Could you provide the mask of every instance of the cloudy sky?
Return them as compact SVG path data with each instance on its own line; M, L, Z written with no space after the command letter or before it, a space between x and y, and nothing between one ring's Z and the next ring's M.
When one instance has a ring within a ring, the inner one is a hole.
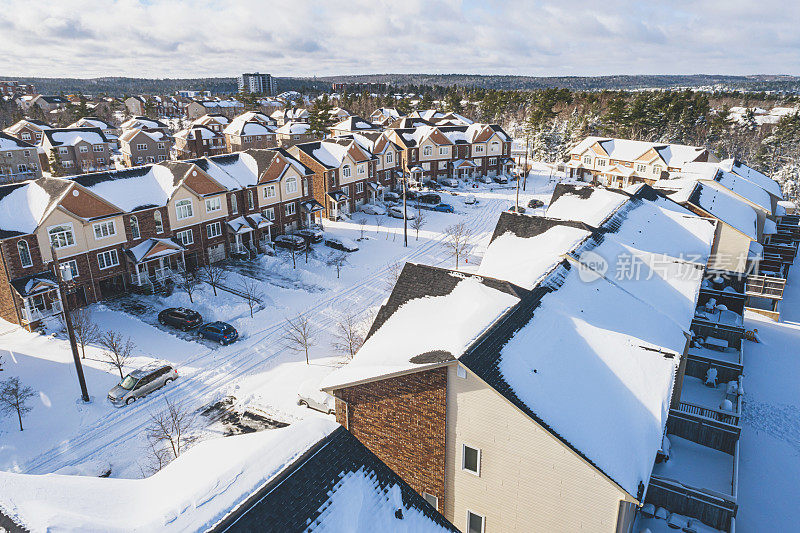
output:
M800 74L800 2L793 0L607 0L515 1L497 0L321 0L248 1L244 0L0 0L0 76L58 76L81 77L112 76L163 77L231 76L244 71L270 72L278 76L301 76L379 73L451 73L560 75L649 74L744 74L765 73Z

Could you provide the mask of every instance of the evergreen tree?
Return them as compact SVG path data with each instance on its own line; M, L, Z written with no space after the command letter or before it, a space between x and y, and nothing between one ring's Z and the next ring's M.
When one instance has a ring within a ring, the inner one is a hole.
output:
M49 160L50 172L53 177L57 177L64 176L66 172L62 164L57 148L53 148L50 153Z
M310 132L318 137L324 137L328 132L333 123L333 118L330 112L333 107L328 98L328 94L323 94L321 98L316 99L315 103L309 112L309 118Z

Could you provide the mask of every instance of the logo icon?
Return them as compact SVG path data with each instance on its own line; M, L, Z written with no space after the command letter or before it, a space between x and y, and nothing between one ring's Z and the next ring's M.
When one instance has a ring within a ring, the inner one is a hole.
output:
M596 253L591 251L585 251L579 256L578 273L581 280L588 283L595 281L605 275L608 270L608 263L603 257Z

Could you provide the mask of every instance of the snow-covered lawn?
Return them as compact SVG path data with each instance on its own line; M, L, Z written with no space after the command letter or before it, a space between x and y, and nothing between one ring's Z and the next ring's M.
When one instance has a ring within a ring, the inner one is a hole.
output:
M516 192L514 183L504 186L492 185L441 192L442 201L454 205L455 214L425 211L427 221L417 237L409 224L409 247L403 247L403 221L356 213L349 220L326 224L325 231L357 242L360 249L350 254L339 278L326 261L332 250L319 243L307 259L298 254L296 270L286 251L248 263L228 264L229 275L224 284L236 290L246 278L258 280L263 297L252 318L246 302L240 297L220 290L215 297L210 286L204 285L193 295L194 303L178 289L169 297L133 295L90 307L94 320L102 330L115 330L131 337L137 347L126 372L157 360L171 362L178 370L180 379L129 406L115 409L105 399L109 389L119 381L119 374L102 361L102 349L89 345L84 366L92 403L79 402L79 393L68 342L63 334L45 336L26 332L5 323L0 326L0 350L5 368L0 378L15 376L37 392L20 433L12 416L0 420L0 470L42 473L57 471L97 475L111 467L111 477L134 478L143 476L145 445L144 430L152 413L163 408L165 398L199 412L216 403L230 398L236 411L250 410L286 424L305 418L329 416L297 405L297 390L304 381L319 381L346 360L332 346L337 322L343 312L353 312L365 328L390 290L395 265L410 261L448 267L455 266L444 243L444 228L463 220L474 234L474 246L461 269L476 270L501 211L513 205ZM235 344L223 347L157 323L157 313L165 307L188 306L200 311L206 321L221 320L234 324L242 336ZM285 319L300 313L308 315L318 334L307 366L304 354L288 350L282 334ZM540 168L540 174L531 176L519 199L522 206L535 197L548 202L556 181L549 181L549 171ZM201 440L220 435L220 423L212 417L198 416L194 436ZM466 195L477 196L478 205L464 204Z
M800 266L797 261L792 266L782 304L780 324L748 311L745 322L748 330L757 328L761 343L746 343L745 382L746 391L742 417L743 423L740 445L739 488L739 510L736 521L737 531L796 531L798 527L796 512L797 504L800 500Z

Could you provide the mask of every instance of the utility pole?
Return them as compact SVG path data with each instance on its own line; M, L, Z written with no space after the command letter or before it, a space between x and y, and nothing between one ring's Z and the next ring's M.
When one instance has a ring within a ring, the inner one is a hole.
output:
M528 173L527 169L528 163L529 143L530 139L530 134L527 132L526 137L525 163L522 172L524 175L523 190L526 190L527 178Z
M68 304L66 298L65 285L62 274L61 267L56 252L55 247L51 245L51 253L53 258L54 270L54 274L58 283L60 299L61 299L62 309L72 352L75 366L81 390L81 396L83 401L87 403L91 401L90 400L80 359Z
M515 213L519 214L519 201L520 185L521 177L518 172L517 176L516 185L516 202Z
M404 170L403 177L403 211L404 233L404 247L408 247L407 222L407 195L406 197L407 183L406 174Z

